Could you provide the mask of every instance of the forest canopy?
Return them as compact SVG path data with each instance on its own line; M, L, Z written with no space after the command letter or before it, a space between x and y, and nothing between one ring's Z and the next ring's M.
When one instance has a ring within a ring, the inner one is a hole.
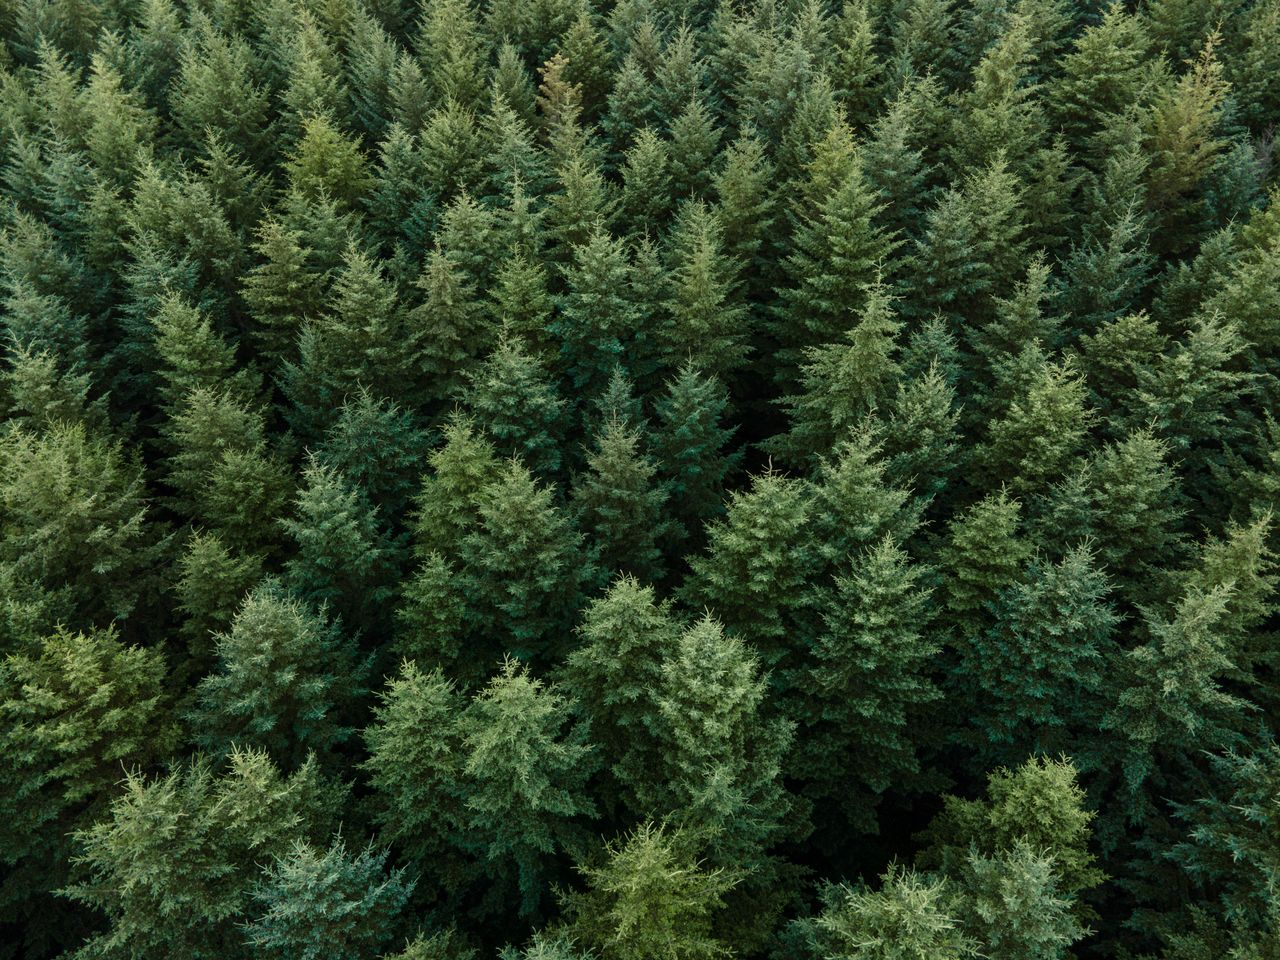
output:
M1263 960L1280 956L1280 657L1274 508L1280 495L1280 181L1273 157L1280 102L1279 0L0 0L0 959L127 960Z

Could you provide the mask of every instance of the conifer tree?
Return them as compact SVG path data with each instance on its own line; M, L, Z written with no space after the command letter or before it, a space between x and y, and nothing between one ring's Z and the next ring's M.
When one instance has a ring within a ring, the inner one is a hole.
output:
M739 267L722 252L721 228L709 207L697 200L683 205L670 233L666 258L670 272L670 286L665 305L667 323L656 332L659 367L667 369L674 368L684 359L706 373L727 377L742 365L751 337L746 310L736 301Z
M554 658L565 640L580 600L580 587L586 571L582 568L580 537L554 502L552 488L538 484L525 466L513 459L501 467L492 482L480 489L475 501L476 525L457 545L464 572L462 590L472 618L468 626L497 647L496 653L506 652L521 658Z
M362 732L369 758L362 763L373 789L372 814L385 839L391 843L430 880L419 881L418 892L452 894L456 899L465 889L473 870L465 855L462 765L465 759L459 718L466 704L441 672L421 670L413 661L406 661L379 696L372 723Z
M0 717L4 718L0 767L0 858L8 874L0 887L0 910L11 919L16 914L28 924L26 939L34 950L41 938L65 942L67 935L84 935L83 924L52 894L71 879L72 831L89 827L106 810L122 769L153 769L176 747L178 731L168 710L165 661L160 651L124 645L112 627L77 634L60 627L26 649L14 649L0 664Z
M639 811L639 794L654 777L658 762L656 696L662 680L662 665L673 655L679 632L670 602L658 600L652 587L643 585L633 577L623 575L612 582L606 591L587 606L577 632L583 642L569 653L565 666L566 683L583 710L592 718L592 740L601 746L603 764L623 792L624 801L635 811Z
M379 514L398 526L418 486L420 464L427 445L426 435L419 427L413 415L393 402L376 396L363 388L344 402L335 422L316 451L317 460L337 471L364 494Z
M776 442L777 451L798 465L807 465L815 458L829 455L839 443L849 438L886 397L889 386L901 373L894 357L900 325L887 291L877 282L866 290L864 306L858 319L838 340L805 349L800 375L800 393L783 398L791 419L791 431Z
M901 548L888 537L856 557L822 600L823 628L804 671L804 679L795 681L802 727L787 768L806 782L806 793L837 804L849 822L863 829L874 824L874 797L893 785L907 783L919 773L918 746L911 727L921 708L939 696L926 667L939 650L925 633L929 612L929 590L921 584L926 571L911 562Z
M394 558L376 513L362 493L351 481L313 457L304 470L302 487L294 503L296 516L281 521L284 532L296 543L297 553L287 562L285 583L304 602L318 608L326 608L330 616L340 617L350 630L375 632L384 624L394 571Z
M1086 744L1081 738L1089 732L1089 717L1097 714L1104 678L1115 656L1113 633L1117 618L1107 601L1108 583L1087 546L1073 547L1058 564L1034 558L1019 581L1000 595L991 611L996 621L987 631L960 644L960 659L952 676L955 699L972 696L972 704L967 710L969 731L961 736L975 752L979 769L1013 761L1028 754L1079 753Z
M46 432L35 434L17 426L0 438L0 508L3 512L4 537L0 539L0 570L19 593L36 590L46 592L56 620L73 629L129 618L150 600L156 585L156 566L167 543L161 527L147 519L148 501L140 463L115 439L89 435L83 424L57 424Z
M517 898L519 914L527 916L538 914L547 889L547 881L557 854L575 849L582 821L594 814L594 806L585 789L595 761L585 725L572 719L572 704L553 686L547 686L509 659L487 687L478 693L461 718L465 756L463 768L469 784L466 808L467 825L478 837L488 879Z
M656 423L653 429L654 450L659 460L659 471L670 491L669 509L689 537L700 540L702 526L722 513L726 481L740 460L740 452L727 449L736 429L727 424L729 395L717 377L705 375L690 363L684 363L667 383L663 394L656 403Z
M413 890L414 881L406 877L403 868L386 873L387 852L368 848L349 854L340 838L323 851L300 839L285 855L279 855L265 868L263 878L252 890L251 920L244 930L254 957L279 958L361 960L387 944L399 927L399 913Z
M948 887L945 880L930 878L900 867L892 868L882 875L880 889L833 886L824 892L824 910L806 931L810 956L837 957L843 960L931 960L944 957L950 960L965 960L979 956L974 941L964 933L950 910Z
M198 684L191 720L197 742L214 755L226 755L236 747L264 749L286 770L297 768L312 754L327 758L351 736L350 707L358 698L369 663L360 661L349 638L270 579L250 592L237 610L228 630L215 636L216 669Z
M692 842L684 835L647 821L626 837L608 844L601 863L587 863L578 867L588 885L585 891L567 896L564 905L569 918L565 930L571 938L597 951L604 960L700 960L733 955L714 935L712 921L736 879L731 871L708 867L691 855Z
M208 672L213 660L213 635L225 631L230 625L244 597L262 578L263 558L259 555L232 552L217 533L197 530L187 541L178 562L178 578L174 588L177 601L177 610L184 618L179 630L186 641L187 660L182 666L187 675L202 676Z
M311 761L286 778L262 752L239 751L232 753L227 770L218 776L208 762L199 758L154 781L130 771L106 818L76 834L87 876L68 890L71 897L106 914L107 929L90 937L80 951L86 956L153 953L188 960L245 957L244 934L238 924L249 919L250 894L260 863L287 852L298 838L320 839L332 828L343 792L326 784Z
M551 331L559 343L560 365L572 395L593 397L602 392L636 326L637 320L634 306L626 297L629 267L623 245L597 226L586 242L573 248L573 262L564 273L568 289L557 318L552 321Z
M990 494L953 519L949 527L946 543L941 552L945 591L945 607L956 630L963 636L981 633L991 621L993 605L999 595L1021 579L1023 564L1030 555L1030 546L1020 534L1021 503L1002 489L998 493Z
M477 370L468 373L469 383L464 396L465 405L491 440L499 454L518 457L537 477L554 477L561 468L562 456L559 444L566 425L565 404L551 380L539 355L530 351L522 337L506 330L489 356Z
M684 598L692 605L709 607L729 632L746 640L759 654L765 668L771 670L787 660L797 641L797 621L805 620L806 590L814 560L809 554L810 491L804 482L771 472L755 476L749 490L731 493L724 519L713 522L708 529L708 552L691 560L691 573L683 587Z
M464 382L463 373L474 363L486 340L478 296L459 265L438 249L431 253L415 285L423 294L423 301L411 312L409 323L412 339L422 346L418 366L421 371L423 394L434 400L442 400L454 394Z
M659 545L667 532L662 510L669 493L656 479L657 466L643 448L639 431L625 421L612 416L593 439L593 447L587 458L587 470L574 487L573 501L581 516L580 525L587 533L594 560L603 576L609 578L620 572L633 575L645 582L661 580L664 566Z

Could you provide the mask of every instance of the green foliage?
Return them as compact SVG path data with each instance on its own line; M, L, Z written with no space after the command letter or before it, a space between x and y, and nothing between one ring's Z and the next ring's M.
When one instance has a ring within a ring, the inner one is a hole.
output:
M684 835L647 822L624 839L606 846L601 864L585 864L580 867L588 889L567 899L567 933L608 960L641 960L647 958L678 960L732 956L732 952L713 937L711 919L723 905L723 894L734 885L734 877L721 869L711 869L690 856L690 843Z
M254 919L246 925L245 934L255 957L360 960L387 944L397 927L397 915L412 891L414 881L406 879L402 869L385 875L387 853L365 848L352 856L340 839L322 852L302 839L266 867L263 878L252 891Z
M226 631L215 636L216 666L195 688L196 703L190 718L197 742L214 755L224 755L237 747L265 749L284 769L294 769L313 755L327 756L349 739L353 731L344 724L349 704L358 699L368 664L360 663L351 643L339 631L271 580L247 594Z
M76 834L86 878L69 889L73 898L104 913L107 929L89 938L76 955L91 958L155 953L192 960L247 956L237 921L247 920L252 909L251 893L261 862L286 854L298 839L326 835L343 797L322 780L310 761L286 779L261 751L232 752L227 770L220 775L202 758L151 781L139 773L129 773L106 818Z

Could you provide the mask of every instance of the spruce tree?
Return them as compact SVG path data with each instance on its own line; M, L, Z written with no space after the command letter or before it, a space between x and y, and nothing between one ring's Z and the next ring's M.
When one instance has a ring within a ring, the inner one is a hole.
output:
M469 383L464 396L465 405L485 432L500 455L517 457L537 476L547 478L557 476L562 463L560 444L566 424L566 405L550 378L540 355L530 351L522 337L505 330L493 351L480 367L467 373Z
M712 921L736 879L732 871L709 867L690 854L695 845L684 834L647 821L627 836L607 845L600 863L585 863L579 867L588 889L566 896L564 906L569 919L564 928L569 937L596 951L605 960L697 960L729 956L733 953L713 935Z
M921 584L928 571L913 562L888 536L853 559L821 601L823 628L801 677L794 679L801 727L787 770L805 782L806 793L823 802L835 804L848 822L863 830L875 823L875 797L893 786L908 783L920 773L918 735L912 731L923 707L939 697L927 666L939 650L928 634L929 589Z
M349 638L270 579L246 595L227 630L215 636L215 669L198 684L190 717L196 741L214 755L227 755L236 748L265 750L286 770L296 769L313 754L329 759L351 736L351 707L358 699L370 664L361 661Z
M594 816L594 805L585 789L596 759L584 724L572 719L573 705L553 686L547 686L509 658L488 686L478 693L460 719L465 757L463 768L469 786L465 803L467 826L477 839L491 887L490 897L509 891L522 916L534 916L540 911L557 855L576 849L584 819Z
M254 957L283 960L287 958L361 960L389 943L401 925L399 914L415 885L402 868L386 873L387 852L366 848L351 855L340 838L323 851L300 839L289 851L269 864L252 892L251 919L244 931Z
M610 417L593 440L593 448L587 457L586 471L574 486L573 501L580 516L580 527L587 533L589 548L602 576L611 580L618 573L630 574L646 582L661 580L664 567L660 544L668 532L662 508L670 493L656 480L657 465L642 447L642 438L637 428L615 417Z
M70 897L105 914L106 929L89 937L80 951L86 956L113 956L121 953L156 954L189 960L248 957L241 923L249 919L250 895L261 863L287 852L298 838L323 838L334 825L344 792L326 784L310 761L286 778L262 752L236 751L221 775L200 757L157 779L148 779L139 772L129 772L106 817L75 835L86 876L67 890Z
M603 390L636 326L637 319L634 306L626 297L629 267L623 245L597 226L585 242L572 248L573 262L565 269L565 280L568 290L557 318L552 321L551 330L559 346L559 365L571 395L595 397Z
M71 879L74 852L70 833L87 828L107 810L122 770L153 770L177 745L178 731L169 711L165 657L157 650L125 645L111 626L79 634L61 627L25 649L13 649L0 664L0 717L4 718L0 767L0 808L4 825L0 832L0 857L7 874L0 888L0 909L7 918L22 917L29 948L40 951L39 941L66 942L68 936L85 936L84 923L52 894Z

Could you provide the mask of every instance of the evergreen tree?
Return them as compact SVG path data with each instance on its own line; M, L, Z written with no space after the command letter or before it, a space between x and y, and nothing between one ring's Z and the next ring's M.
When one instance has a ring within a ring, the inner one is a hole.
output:
M248 593L226 631L215 636L216 669L198 684L191 720L197 742L215 755L226 755L238 747L265 749L284 769L296 769L312 755L331 756L353 733L345 723L350 718L350 707L358 698L369 664L360 662L351 641L271 580Z
M303 485L295 501L296 518L282 520L283 529L297 546L297 552L286 564L286 584L304 603L327 609L330 615L341 618L351 630L376 632L384 624L394 571L393 558L376 513L356 486L333 469L313 458L304 470Z
M479 837L488 879L499 886L490 895L509 889L518 899L520 915L538 914L547 888L546 883L557 854L575 849L582 820L594 814L594 806L585 790L594 762L594 753L586 738L587 728L571 719L573 705L552 686L546 686L509 658L488 686L478 693L461 718L465 756L463 768L470 785L466 802L467 826Z
M0 839L0 856L7 874L0 888L0 908L10 921L18 917L27 927L25 939L30 950L42 951L41 941L68 944L69 938L86 934L84 923L51 895L71 878L72 831L89 827L107 808L122 769L153 769L176 747L178 731L169 714L164 657L157 651L123 644L112 627L77 634L61 627L27 649L15 649L0 664L0 714L4 719L0 768L0 811L4 816Z
M552 488L538 484L524 466L513 460L502 466L493 481L479 491L475 501L476 526L459 541L458 550L464 571L462 591L472 618L467 625L500 651L525 659L555 657L565 639L578 606L580 586L586 572L582 568L580 538L553 500Z
M638 811L640 794L654 777L658 763L656 695L662 681L662 666L674 653L679 631L670 603L657 601L653 588L623 575L585 609L578 633L582 642L566 657L566 682L580 706L592 719L592 740L602 747L604 764L622 790L628 806Z
M722 514L726 481L736 467L741 453L727 449L736 429L726 424L729 402L728 394L718 379L704 374L687 362L666 385L665 391L656 404L656 424L653 430L654 449L659 461L659 470L670 490L669 510L683 527L686 535L698 541L704 523Z
M710 608L731 634L744 638L758 652L767 670L785 662L799 639L796 625L807 617L807 587L813 562L808 549L808 525L810 517L810 492L804 482L770 472L754 477L750 490L731 493L724 519L713 522L708 529L709 550L691 561L691 573L682 590L688 603Z
M504 331L494 350L477 370L468 373L469 384L464 397L465 404L491 440L499 454L517 457L538 477L555 477L563 462L559 443L565 427L565 403L551 381L540 356L528 350L520 335Z
M180 630L187 644L187 662L183 665L188 675L201 676L208 672L213 658L213 634L224 632L231 624L244 596L262 578L263 560L259 555L234 553L216 533L198 531L189 538L178 562L178 578L175 588L178 610L184 618Z
M573 246L573 262L564 273L568 290L557 318L552 321L551 330L559 344L560 365L571 395L594 397L602 391L637 323L634 305L626 298L629 267L622 242L609 237L598 225L584 244Z
M254 919L244 929L254 957L361 960L387 944L398 927L398 915L412 891L415 882L405 877L403 869L386 874L387 853L367 848L351 855L340 839L322 852L302 839L267 866L262 880L252 890Z
M141 465L119 442L106 437L90 436L83 424L59 424L38 435L20 427L8 430L0 441L0 505L4 534L0 541L0 569L19 594L37 590L47 593L56 620L75 630L130 617L152 598L157 587L155 566L168 544L161 526L147 520L148 502Z
M566 897L565 908L570 917L565 932L607 960L691 960L729 956L733 953L713 936L712 918L723 906L723 895L735 885L733 872L709 868L689 854L692 844L684 835L647 822L626 837L607 845L602 863L580 865L588 890Z
M895 785L908 783L920 773L917 738L911 727L923 707L939 696L926 667L939 650L923 633L929 614L929 590L920 583L926 571L911 563L900 547L887 537L852 561L847 574L841 575L822 601L823 630L813 649L811 661L794 684L801 701L801 732L787 768L806 782L806 793L837 805L849 822L864 829L874 824L874 797Z
M612 416L593 439L593 448L587 458L587 472L578 480L573 492L574 503L581 516L580 524L587 533L594 560L604 577L611 578L619 572L633 575L648 583L662 578L663 564L659 543L666 533L662 509L669 492L655 480L657 466L642 448L640 432L625 421Z
M80 951L86 958L144 952L191 960L247 957L243 932L237 924L249 918L250 893L261 862L286 853L297 839L326 836L343 798L340 792L324 783L312 762L285 778L263 752L237 751L230 756L228 770L217 776L208 762L200 758L156 780L131 771L106 817L76 835L87 877L69 889L71 897L106 914L107 929L90 937Z

